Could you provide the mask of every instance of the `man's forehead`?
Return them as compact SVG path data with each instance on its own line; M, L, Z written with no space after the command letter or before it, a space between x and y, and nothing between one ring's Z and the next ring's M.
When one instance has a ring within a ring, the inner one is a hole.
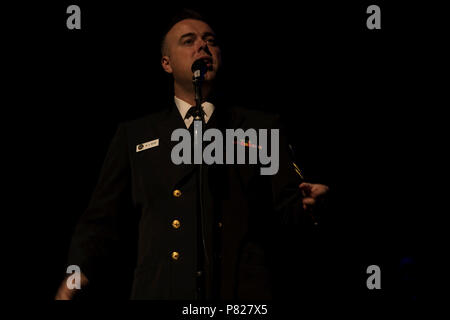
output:
M189 19L185 19L185 20L180 21L174 25L171 29L168 34L171 37L179 38L180 37L184 34L189 33L195 33L202 34L206 32L211 33L213 33L213 31L209 25L207 23L200 20Z

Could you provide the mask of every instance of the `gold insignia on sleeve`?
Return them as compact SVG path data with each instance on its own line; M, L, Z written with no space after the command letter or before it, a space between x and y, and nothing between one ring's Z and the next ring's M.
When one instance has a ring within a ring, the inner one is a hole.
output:
M293 164L295 171L300 177L302 179L304 179L303 175L301 171L295 162L291 163Z

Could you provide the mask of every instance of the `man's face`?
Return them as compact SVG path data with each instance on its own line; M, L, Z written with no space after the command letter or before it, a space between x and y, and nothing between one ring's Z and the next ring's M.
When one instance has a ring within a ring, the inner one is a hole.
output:
M205 81L209 81L214 80L221 64L221 52L219 47L216 42L216 38L212 29L203 21L191 19L186 19L175 24L167 34L165 41L165 47L161 63L166 72L173 74L175 82L185 85L192 85L192 74L191 67L194 61L198 59L204 59L209 69L205 75Z

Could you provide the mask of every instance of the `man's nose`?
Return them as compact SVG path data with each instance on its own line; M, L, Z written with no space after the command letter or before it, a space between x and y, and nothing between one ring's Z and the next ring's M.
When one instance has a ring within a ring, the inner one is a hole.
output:
M208 46L208 44L207 40L205 40L201 39L199 42L199 46L197 51L199 52L203 50L206 54L211 55L212 55Z

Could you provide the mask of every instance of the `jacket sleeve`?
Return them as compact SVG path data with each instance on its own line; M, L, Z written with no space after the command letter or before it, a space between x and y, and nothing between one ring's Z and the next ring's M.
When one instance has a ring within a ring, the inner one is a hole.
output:
M90 279L107 266L109 261L123 243L121 239L130 220L132 213L131 180L130 163L125 125L120 125L111 143L102 167L99 179L87 209L80 218L75 228L70 247L68 260L69 264L78 265L83 273Z
M278 115L273 122L272 128L279 129L279 167L278 172L272 177L272 191L275 210L279 220L282 225L298 226L299 225L308 227L318 225L318 218L317 216L303 210L302 195L299 186L304 180L303 173L295 161L293 152L289 144L284 127Z

